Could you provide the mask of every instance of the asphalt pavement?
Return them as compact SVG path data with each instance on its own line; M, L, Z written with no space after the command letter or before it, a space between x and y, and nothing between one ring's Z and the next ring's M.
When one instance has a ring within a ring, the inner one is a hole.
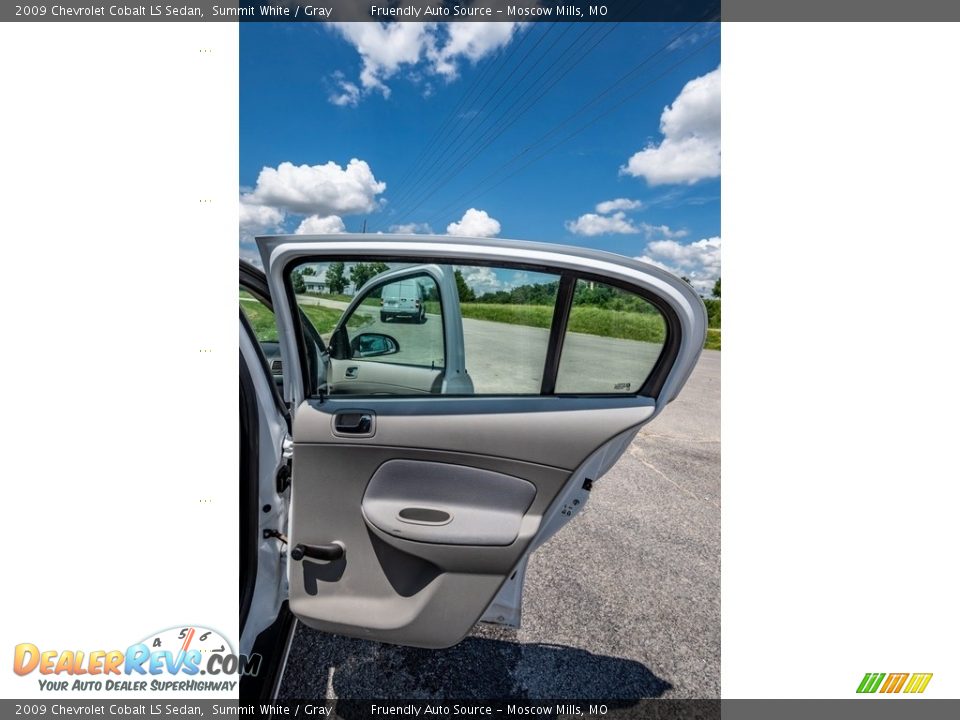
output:
M523 627L517 630L479 624L460 645L441 651L405 648L326 634L298 625L280 692L285 698L562 698L605 699L651 697L682 698L719 697L720 685L720 352L705 351L680 397L638 435L616 466L597 482L585 510L533 555L529 564L523 604Z

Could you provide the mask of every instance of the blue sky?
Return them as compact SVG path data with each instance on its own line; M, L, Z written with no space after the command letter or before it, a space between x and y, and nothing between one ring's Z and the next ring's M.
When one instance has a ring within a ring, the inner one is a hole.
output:
M360 231L365 219L368 231L408 230L507 237L575 244L647 259L686 276L704 290L719 273L720 228L718 27L633 23L512 26L505 23L319 25L241 23L240 130L241 256L252 256L251 237L259 233ZM649 56L649 62L588 107L582 108ZM556 146L557 142L604 113L588 129ZM426 144L450 115L445 131L431 147ZM583 112L537 144L550 131L581 108Z

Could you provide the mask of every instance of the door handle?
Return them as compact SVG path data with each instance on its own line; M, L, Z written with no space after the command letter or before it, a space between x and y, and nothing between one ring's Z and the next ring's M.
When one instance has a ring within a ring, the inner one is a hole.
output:
M344 545L337 543L329 543L331 544L311 546L313 545L297 544L291 551L291 558L296 561L300 561L305 557L327 561L336 561L343 557L344 553Z
M335 433L351 435L368 435L372 434L374 417L373 413L365 412L360 413L340 413L335 418L334 425Z
M350 379L356 379L358 376L359 366L350 366L345 371L345 378Z

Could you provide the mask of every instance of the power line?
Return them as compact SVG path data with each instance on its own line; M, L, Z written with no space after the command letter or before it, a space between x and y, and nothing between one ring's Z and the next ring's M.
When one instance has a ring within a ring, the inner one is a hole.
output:
M483 104L473 117L480 117L485 109L524 62L539 46L547 35L554 29L556 25L549 25L544 32L540 34L536 42L513 67L489 97L485 100ZM435 154L434 160L418 174L418 178L427 176L430 172L443 157L442 151ZM399 208L416 188L415 183L411 182L408 189L395 202ZM542 60L542 55L536 62ZM449 141L448 146L453 144Z
M421 149L417 157L397 183L398 190L403 188L405 183L427 157L431 157L436 147L434 142L446 128L449 123L472 98L474 91L483 83L482 93L496 74L490 71L496 64L498 72L508 61L510 56L522 46L531 33L525 33L518 43L504 45L490 62L484 63L484 67L480 74L476 76L466 92L460 98L457 104L434 131L430 138Z
M394 214L401 219L414 212L438 189L477 158L481 152L512 126L619 25L620 21L598 25L607 28L590 46L581 52L574 49L589 32L597 28L596 34L601 34L597 24L592 23L567 47L565 56L561 63L546 69L526 88L527 92L537 86L547 73L553 71L552 75L537 94L531 96L523 93L502 113L490 122L486 129L481 128L472 142L453 157L440 165L435 174L446 173L434 180L423 193L419 202L410 208L410 193L396 202ZM637 0L632 7L625 9L623 17L627 17L646 0ZM533 71L532 66L521 79L517 87L521 89L522 81ZM560 38L556 39L540 59L546 56ZM518 113L510 114L526 99ZM495 106L499 107L510 93ZM438 164L435 160L430 169ZM568 30L573 24L567 24Z
M515 162L532 149L547 139L553 136L559 130L615 89L630 77L640 71L654 59L672 46L687 33L699 24L694 23L684 28L681 32L670 38L667 42L645 58L610 85L574 112L549 130L532 143L524 147L521 151L508 161L500 166L481 180L480 184L484 183L498 172ZM464 196L460 195L454 203Z
M556 68L553 76L539 93L527 98L522 98L517 102L528 101L509 120L505 120L518 103L511 106L484 132L476 137L473 142L452 159L445 172L446 174L437 179L425 192L420 202L405 212L409 214L415 212L429 198L430 194L471 164L489 146L512 126L580 62L615 29L617 24L609 24L607 30L589 47L578 56L572 55L561 65ZM531 84L531 88L537 84L547 71L545 71Z
M693 51L669 67L663 72L642 85L635 91L629 94L603 112L579 127L575 130L520 167L500 179L488 187L481 187L489 180L527 153L531 148L535 147L546 137L552 134L566 123L580 111L557 126L536 142L523 150L507 162L499 166L471 189L463 193L432 216L431 220L438 218L463 199L468 197L472 199L481 196L486 193L501 185L547 155L555 149L579 134L616 110L626 102L635 97L641 92L705 49L719 38L719 33L710 38Z

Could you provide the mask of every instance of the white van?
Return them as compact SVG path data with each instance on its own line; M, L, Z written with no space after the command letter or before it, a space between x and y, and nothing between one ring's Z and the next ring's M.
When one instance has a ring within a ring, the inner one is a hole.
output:
M381 301L380 320L384 323L391 319L403 317L414 320L419 323L424 323L426 319L422 286L414 280L404 280L386 285L381 290Z

